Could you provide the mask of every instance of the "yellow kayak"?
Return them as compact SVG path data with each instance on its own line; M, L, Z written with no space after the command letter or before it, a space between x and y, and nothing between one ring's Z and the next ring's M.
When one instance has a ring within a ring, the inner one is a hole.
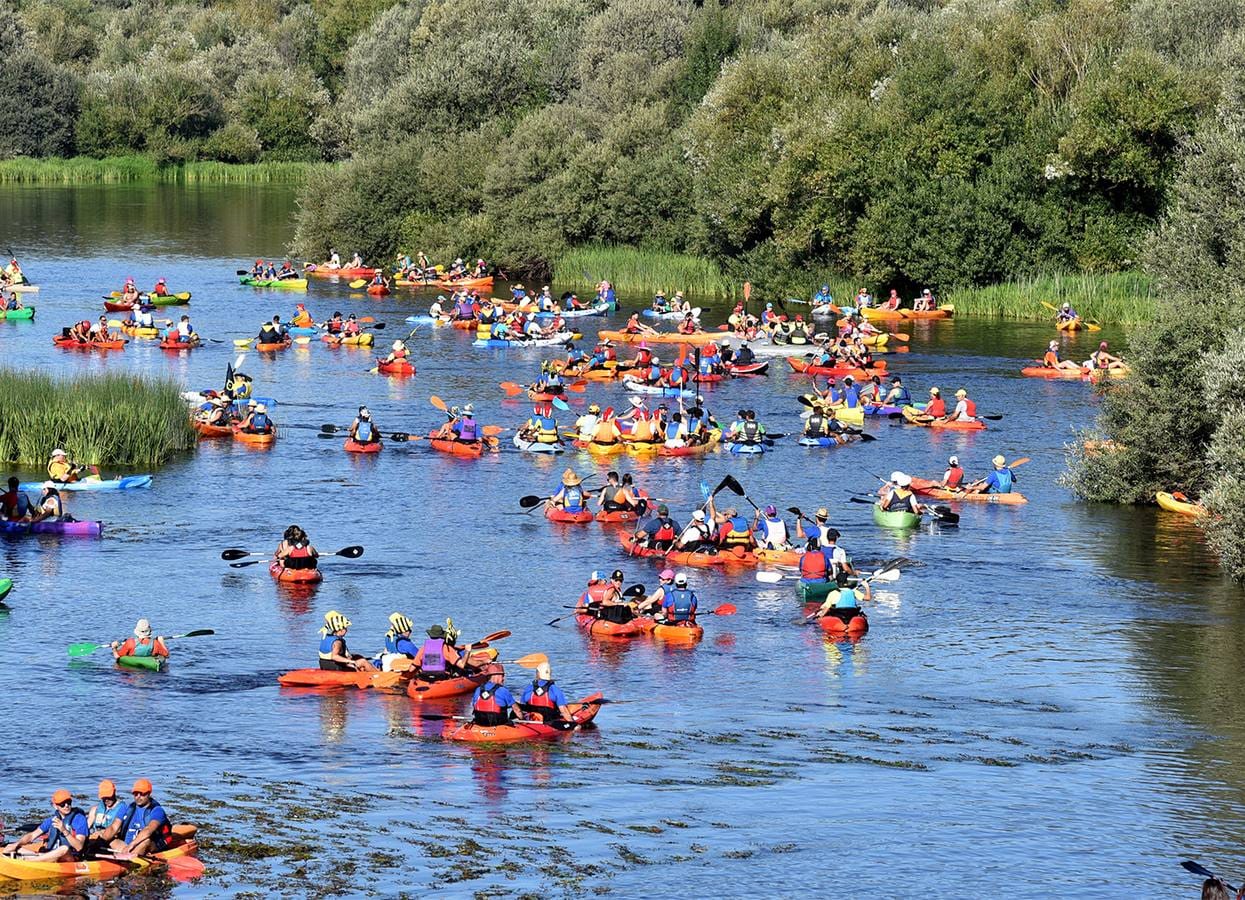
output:
M864 422L864 410L863 406L858 406L854 408L837 407L832 410L833 416L838 421L848 425L863 426Z
M1157 492L1155 499L1159 506L1163 509L1183 515L1193 517L1203 515L1206 511L1204 506L1199 503L1189 501L1187 497L1181 493Z

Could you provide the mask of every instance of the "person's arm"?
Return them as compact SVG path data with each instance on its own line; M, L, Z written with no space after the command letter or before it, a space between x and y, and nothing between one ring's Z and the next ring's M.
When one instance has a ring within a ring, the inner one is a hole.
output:
M336 638L332 646L330 657L335 662L348 665L353 669L356 664L354 659L346 655L342 652L346 646L343 638Z
M140 830L133 840L128 843L125 848L125 852L133 853L133 848L150 838L167 820L162 809L158 809L153 812L153 817L144 828Z
M85 845L89 833L89 829L84 815L77 813L67 823L64 819L54 820L54 825L66 840L75 853L81 853Z
M169 655L168 649L164 643L162 637L157 637L154 642L153 649L153 655L159 657L163 657L167 658Z

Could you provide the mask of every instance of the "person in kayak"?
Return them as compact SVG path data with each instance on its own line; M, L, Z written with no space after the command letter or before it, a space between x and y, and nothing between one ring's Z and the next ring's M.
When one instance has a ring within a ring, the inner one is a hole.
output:
M359 252L355 251L349 264L348 268L354 269L363 268L364 264L363 258Z
M1108 345L1106 341L1101 341L1098 350L1091 354L1088 363L1088 367L1098 371L1126 369L1126 365L1122 359L1113 355L1108 352Z
M375 271L369 286L389 287L389 282L382 270L379 268Z
M356 336L362 333L362 329L358 321L355 313L351 313L342 328L342 333L343 337L351 337Z
M1051 340L1048 345L1048 348L1041 361L1042 367L1059 370L1079 371L1081 366L1070 360L1061 360L1058 353L1059 343L1057 340Z
M826 546L828 542L827 535L831 529L828 523L829 515L827 507L821 507L816 510L812 520L802 517L798 529L800 537L805 540L816 539L820 546Z
M935 299L930 288L926 288L922 290L921 295L913 301L913 309L916 311L933 311L935 308Z
M822 547L818 539L814 537L808 540L804 550L801 554L798 565L800 574L801 583L808 584L828 583L831 575L831 556L829 551Z
M248 404L248 412L239 424L238 429L249 434L269 434L273 432L275 426L268 414L266 404L251 400Z
M757 547L772 550L787 550L788 532L786 523L778 514L776 507L768 504L763 510L758 509L755 514L753 525L754 539Z
M889 480L880 493L880 502L883 510L888 512L899 511L908 511L920 516L922 509L911 489L912 478L901 471L893 471Z
M178 324L174 327L169 328L166 334L166 339L180 343L190 345L196 345L200 343L200 340L192 324L191 324L189 315L184 314L180 316Z
M531 720L538 720L548 723L559 721L572 721L572 715L566 696L560 687L553 681L551 667L548 661L537 664L535 679L525 688L520 697L519 706L524 718Z
M320 641L318 653L319 669L331 671L351 671L368 672L375 671L375 667L364 657L350 652L346 644L345 637L352 622L337 610L330 610L324 617L324 625L320 630Z
M635 487L633 476L629 473L623 476L620 484L617 473L611 471L614 480L603 487L599 499L600 507L606 511L632 511L642 516L647 508L647 500L641 491Z
M642 546L669 551L682 530L675 519L670 517L668 505L660 504L657 508L655 517L646 521L634 535L637 542Z
M828 593L824 602L810 618L817 619L830 614L832 610L858 609L861 605L861 600L872 600L871 588L868 582L864 580L858 581L855 587L849 587L850 577L847 572L840 571L833 578L837 586Z
M587 498L582 487L582 479L569 466L561 476L561 483L558 488L551 496L547 502L550 507L560 509L566 512L576 513L586 509Z
M730 427L724 437L726 441L747 445L754 445L764 442L766 430L756 419L755 413L750 410L739 410L739 418Z
M970 399L966 390L962 388L955 393L956 401L956 405L949 418L950 421L963 422L977 422L975 402Z
M299 278L298 274L294 269L290 261L286 258L277 273L277 280L289 280Z
M358 412L349 429L349 437L358 444L363 445L378 443L380 439L379 431L372 419L370 411L366 406L360 406Z
M948 460L948 466L940 482L939 486L946 490L957 491L962 489L964 478L964 471L960 464L957 456L953 455Z
M601 420L600 416L601 410L599 404L593 403L588 408L588 412L577 418L574 424L577 439L582 442L587 442L592 440L597 427Z
M455 422L451 423L450 428L454 440L464 443L474 444L482 442L482 433L479 425L474 418L474 409L472 404L468 403L463 406L461 416Z
M666 624L675 625L694 626L696 622L696 615L698 604L697 596L688 586L688 579L686 573L680 572L675 575L673 589L665 593L662 605L662 610Z
M137 303L140 296L140 293L136 286L135 280L131 277L126 279L121 294L121 302L130 305Z
M533 413L524 425L519 429L518 436L524 441L548 445L556 445L560 443L560 437L557 423L553 416L553 403L537 401L533 406Z
M91 341L104 342L113 340L114 336L111 331L108 324L108 319L106 315L101 315L95 324L91 327Z
M99 783L97 794L99 802L91 808L87 816L88 836L88 847L95 849L105 848L112 835L113 827L128 810L128 805L119 802L116 791L116 787L113 781L106 779Z
M137 621L132 637L127 638L124 642L112 641L110 645L115 660L124 657L154 657L169 658L169 653L160 636L154 636L152 628L148 620L144 618Z
M819 398L810 398L811 404L803 431L803 437L816 438L829 437L831 433L840 431L842 427L830 412L831 408L829 400Z
M750 522L734 507L730 507L721 512L717 512L710 497L709 512L716 526L716 544L724 550L734 551L738 548L741 552L751 551L756 546Z
M590 439L590 443L601 446L610 446L621 442L623 438L617 417L610 415L599 419L593 428Z
M688 335L692 335L699 332L699 325L695 320L692 313L688 312L680 322L676 329L679 334Z
M452 676L455 672L466 671L467 662L455 646L443 626L435 624L426 630L427 638L412 657L414 668L424 677L429 679Z
M291 322L292 325L298 327L311 327L314 323L314 318L307 310L305 304L300 302L296 304L296 310Z
M1078 320L1080 317L1076 310L1071 307L1070 303L1064 302L1057 314L1057 322L1061 323Z
M282 540L274 552L274 559L282 564L286 568L300 570L315 569L318 565L318 551L311 543L307 534L300 526L293 524L285 529Z
M66 451L60 448L56 448L52 452L50 460L47 466L47 473L52 481L63 484L79 481L85 474L89 474L87 466L74 463L69 460Z
M31 521L73 521L72 517L65 515L61 495L54 481L43 482L40 496L35 507L31 512Z
M637 602L637 613L643 615L652 615L661 609L669 592L673 590L673 584L676 572L669 568L665 568L658 574L659 584L655 590Z
M900 377L897 376L892 379L890 388L885 395L882 401L882 405L893 405L899 407L909 405L913 402L911 394L908 389L904 386Z
M20 481L11 475L8 479L6 492L0 496L0 518L9 521L23 521L29 519L32 513L32 509L29 499L25 493L19 490Z
M383 671L392 671L408 669L412 666L411 662L419 652L412 639L413 624L409 618L400 612L394 612L388 617L389 627L384 637L384 648L377 659L373 660L373 665Z
M286 341L287 335L285 327L280 321L280 315L274 315L270 321L263 323L255 341L260 344L280 344Z
M756 361L756 356L747 339L741 343L738 350L734 352L731 361L734 365L740 366L753 365Z
M52 795L51 800L54 812L31 831L3 847L0 852L7 856L16 856L26 860L51 862L57 860L76 861L82 858L89 832L85 813L74 805L72 795L68 790L58 789Z
M997 454L992 460L993 470L985 478L968 485L963 489L968 493L996 493L1005 494L1013 491L1016 478L1015 474L1011 468L1007 466L1005 457Z
M134 784L131 792L133 800L114 825L116 838L111 841L111 848L115 853L145 856L163 851L167 848L173 832L169 819L162 807L153 797L153 786L147 778L140 778Z
M504 674L496 673L490 675L487 681L476 689L472 698L472 720L474 724L487 727L508 724L513 714L516 702L515 698L503 682Z
M946 411L945 402L941 396L939 387L930 387L929 392L930 398L927 402L925 407L924 414L930 421L942 419L946 419Z
M391 352L380 362L386 365L401 361L408 360L410 353L403 340L399 339L394 341L391 346Z

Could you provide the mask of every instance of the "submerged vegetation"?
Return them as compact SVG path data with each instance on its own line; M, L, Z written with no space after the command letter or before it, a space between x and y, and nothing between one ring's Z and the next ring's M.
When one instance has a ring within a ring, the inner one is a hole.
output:
M160 464L175 453L191 449L196 439L176 382L142 378L123 374L75 375L72 382L42 374L0 369L0 461L44 466L54 448L63 446L77 461L98 465L152 466Z

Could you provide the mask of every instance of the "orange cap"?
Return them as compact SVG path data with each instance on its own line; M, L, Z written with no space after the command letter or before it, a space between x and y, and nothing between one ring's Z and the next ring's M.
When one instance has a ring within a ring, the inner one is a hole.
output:
M140 778L134 784L132 790L134 792L145 792L150 793L152 790L152 784L148 779Z
M98 797L101 799L111 798L116 796L116 788L114 783L110 780L105 779L100 782L98 790Z
M72 795L68 790L60 789L53 793L52 798L52 802L55 804L63 803L72 800Z

